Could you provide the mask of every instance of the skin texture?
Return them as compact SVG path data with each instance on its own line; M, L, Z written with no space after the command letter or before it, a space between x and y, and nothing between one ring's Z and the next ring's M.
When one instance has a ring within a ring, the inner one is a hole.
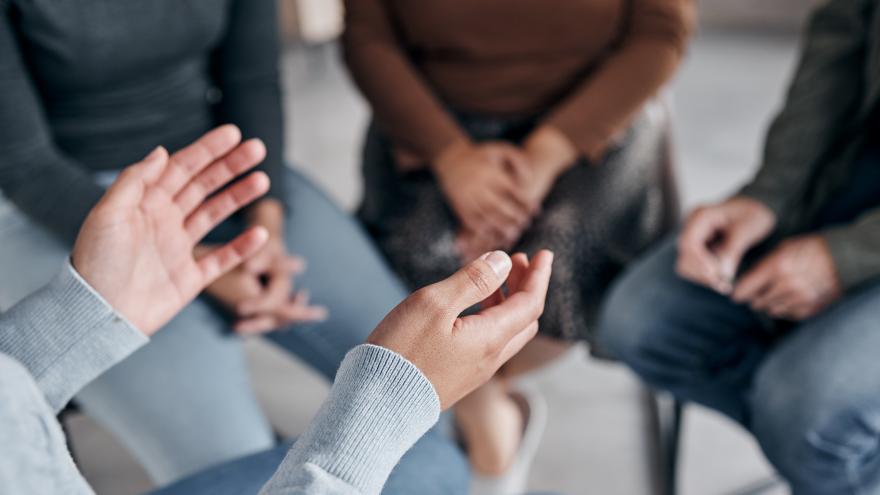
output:
M776 225L776 218L773 212L763 204L753 199L742 197L735 197L719 204L698 208L688 218L679 240L679 256L676 269L679 275L693 282L713 289L723 294L729 294L733 289L734 279L743 256L748 250L767 238Z
M801 321L816 315L842 296L842 289L833 258L823 237L816 235L808 235L787 240L762 260L737 283L732 296L735 301L749 305L756 311L763 312L777 318L794 321Z
M142 161L126 169L88 216L73 248L72 263L84 279L133 325L148 335L152 335L213 281L259 251L269 235L262 227L250 228L228 244L194 255L196 245L212 228L232 214L268 191L269 179L263 172L251 173L217 194L213 194L258 164L265 157L265 148L259 140L242 142L239 130L233 126L224 126L210 132L193 144L171 156L162 148L158 148Z
M489 380L497 370L536 335L538 328L537 319L542 315L554 255L548 251L541 251L529 262L513 262L504 252L494 251L473 261L447 279L419 290L405 300L385 318L368 338L368 342L388 348L402 355L419 368L433 384L444 410ZM477 314L462 317L461 312L482 301L483 309ZM506 280L507 296L499 290Z
M842 289L833 258L823 236L812 234L787 239L765 256L748 272L734 280L744 254L767 237L776 225L776 219L772 211L758 201L743 197L735 197L719 204L697 209L689 218L680 238L677 272L684 278L730 296L736 302L749 305L753 310L784 320L800 321L816 315L841 297Z
M265 228L270 236L264 247L252 258L208 287L206 292L228 309L237 319L233 326L235 331L245 335L266 333L298 323L321 321L327 318L326 307L309 305L309 294L307 290L294 290L294 277L305 270L306 264L302 258L288 254L284 241L284 221L283 206L275 200L267 199L257 203L248 209L247 218L249 225Z

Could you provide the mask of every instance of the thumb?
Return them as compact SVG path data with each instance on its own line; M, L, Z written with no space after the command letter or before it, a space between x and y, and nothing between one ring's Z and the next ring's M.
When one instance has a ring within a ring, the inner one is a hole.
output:
M754 242L742 229L730 229L726 234L719 244L714 250L719 262L721 274L726 281L733 281L741 261L746 252L751 248Z
M436 284L436 289L444 295L445 300L449 302L449 309L458 315L465 310L486 299L501 287L510 272L512 265L510 257L502 251L493 251L482 256L466 265L450 277Z

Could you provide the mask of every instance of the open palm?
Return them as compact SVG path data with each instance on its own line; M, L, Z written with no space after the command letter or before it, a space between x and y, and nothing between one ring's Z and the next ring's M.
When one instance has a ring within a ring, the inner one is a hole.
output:
M81 230L72 255L73 265L88 283L137 328L150 336L217 278L257 252L268 238L263 228L250 228L229 243L198 257L194 253L194 247L214 227L236 211L265 193L269 187L268 177L263 172L254 172L218 193L220 189L263 160L266 150L259 140L251 140L241 143L241 134L235 126L223 126L208 133L196 142L171 156L162 148L158 148L142 161L126 169L88 216Z

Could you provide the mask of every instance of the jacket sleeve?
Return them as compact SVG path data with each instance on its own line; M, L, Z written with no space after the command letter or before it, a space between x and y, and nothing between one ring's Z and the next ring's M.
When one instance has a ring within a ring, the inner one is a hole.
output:
M6 354L21 363L33 377L52 409L57 412L85 385L147 342L147 337L128 323L78 275L69 263L49 285L20 302L0 317L0 354Z
M756 177L742 189L741 194L762 202L776 213L783 231L797 222L800 208L806 198L811 180L835 144L847 130L858 111L864 94L864 72L870 3L866 0L832 0L814 12L810 20L798 68L788 92L784 106L770 127L766 140L762 164Z
M385 0L347 0L345 4L346 12L346 28L343 38L344 57L348 68L355 82L371 105L379 125L395 142L425 157L434 158L455 141L466 138L466 134L449 114L423 78L413 66L400 43L390 11Z
M259 138L264 142L267 151L266 160L257 168L266 172L272 182L269 197L284 200L284 128L279 66L280 56L280 42L276 0L233 0L226 35L213 55L212 66L215 81L222 96L216 107L217 122L236 124L241 130L244 138Z
M64 154L54 143L38 93L23 60L23 54L15 35L11 8L6 1L0 1L0 191L30 218L47 229L63 242L72 245L82 223L90 210L104 192L85 169Z
M561 104L550 113L545 123L563 132L584 156L595 159L603 155L612 139L627 127L645 103L657 94L673 75L682 59L694 25L695 12L692 0L635 0L630 2L629 26L618 46L576 88Z
M378 495L392 470L406 451L438 421L440 410L440 402L433 386L417 367L398 354L384 348L372 345L360 345L349 352L341 365L330 394L305 432L296 442L274 475L261 491L260 495L326 494L345 495Z

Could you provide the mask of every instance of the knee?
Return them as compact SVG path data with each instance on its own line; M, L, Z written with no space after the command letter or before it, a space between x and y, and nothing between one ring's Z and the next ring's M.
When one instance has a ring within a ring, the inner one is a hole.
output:
M870 462L880 450L880 431L876 419L863 409L858 394L849 394L828 375L824 380L793 372L782 375L778 373L761 374L756 378L754 400L750 426L766 456L797 493L853 493L871 476L868 471L876 468L875 462Z
M662 333L670 326L663 323L672 317L675 310L675 296L670 288L675 282L672 268L675 257L670 255L669 248L664 248L638 262L615 282L602 306L597 331L596 344L600 352L633 365L646 351L663 342Z

